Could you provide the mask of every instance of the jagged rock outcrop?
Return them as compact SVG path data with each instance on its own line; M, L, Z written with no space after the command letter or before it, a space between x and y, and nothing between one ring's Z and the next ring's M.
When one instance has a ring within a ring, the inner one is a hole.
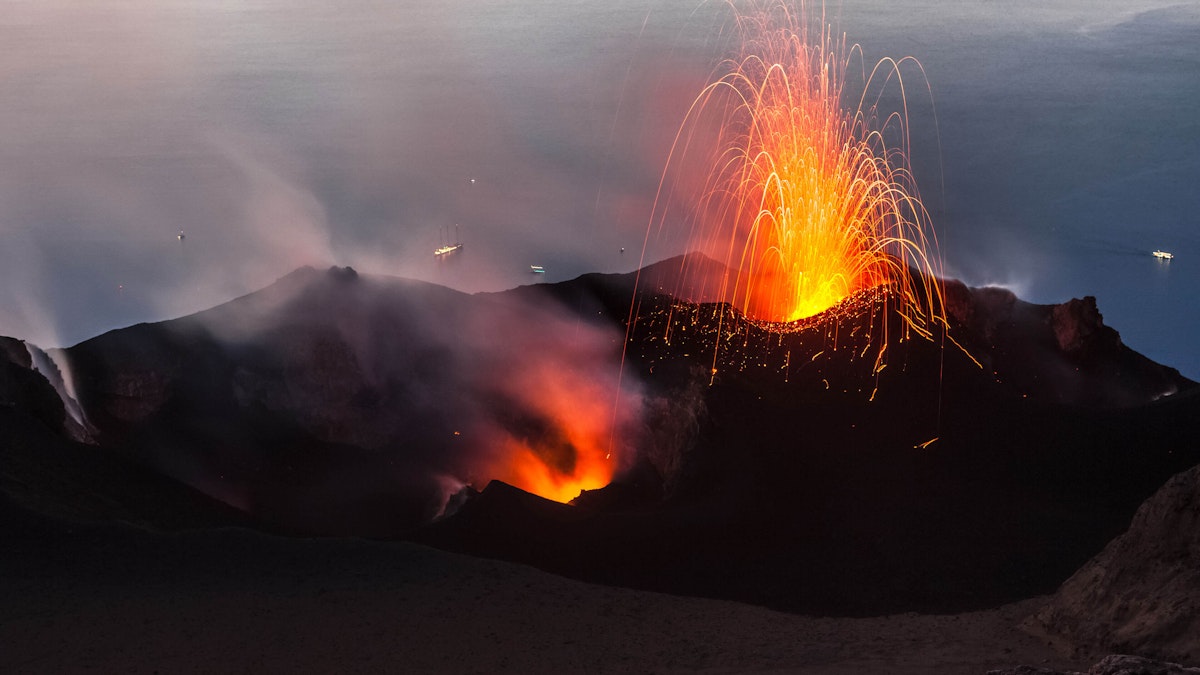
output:
M71 395L66 382L68 375L63 372L50 354L35 345L13 338L0 336L0 406L18 409L38 420L54 433L79 442L94 443L93 430L84 417L78 403Z
M958 281L947 281L945 285L945 308L948 316L969 329L980 334L987 340L994 339L997 327L1011 320L1018 301L1016 295L1007 289L996 287L971 288Z
M1042 305L1025 302L1006 289L992 287L970 288L957 281L945 282L944 301L948 317L960 327L956 337L1001 386L1022 396L1069 405L1110 408L1131 407L1173 395L1193 385L1172 368L1153 362L1124 345L1118 332L1104 323L1095 298L1090 296L1053 305Z
M1138 653L1172 660L1193 661L1200 658L1200 465L1173 477L1138 509L1128 530L1064 583L1048 605L1033 618L1035 625L1080 647Z
M1095 296L1086 296L1082 299L1072 299L1064 303L1054 306L1052 313L1052 326L1059 349L1068 354L1075 355L1085 354L1089 346L1096 340L1102 341L1108 348L1114 348L1121 343L1117 333L1103 324L1103 318L1098 309Z
M23 341L7 337L0 337L0 406L20 409L39 421L49 429L57 433L64 432L65 407L58 394L43 375L34 370L30 353Z

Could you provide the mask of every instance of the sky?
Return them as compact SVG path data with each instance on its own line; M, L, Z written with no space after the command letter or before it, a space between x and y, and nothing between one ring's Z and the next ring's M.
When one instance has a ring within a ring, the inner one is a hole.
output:
M686 0L400 2L281 0L78 3L71 0L10 0L0 15L0 333L63 347L117 327L186 315L260 288L301 265L351 265L362 271L420 278L474 293L534 282L528 265L543 265L551 282L589 271L628 271L636 268L671 140L696 92L728 49L728 9L723 3ZM1134 348L1200 379L1194 336L1200 332L1200 189L1200 2L852 1L827 4L827 15L871 63L882 57L914 56L925 72L906 71L913 163L948 273L973 284L1000 284L1037 303L1095 294L1106 319ZM653 240L648 259L684 252L686 241ZM435 261L431 250L456 237L466 246L450 260ZM1177 258L1164 264L1148 254L1161 247Z

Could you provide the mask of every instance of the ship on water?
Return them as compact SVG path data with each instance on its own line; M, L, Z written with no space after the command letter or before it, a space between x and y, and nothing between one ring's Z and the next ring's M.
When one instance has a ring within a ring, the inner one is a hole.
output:
M448 255L462 249L463 245L458 232L459 226L455 223L455 232L454 243L448 243L445 230L442 233L443 244L438 248L434 250L434 256L440 258Z

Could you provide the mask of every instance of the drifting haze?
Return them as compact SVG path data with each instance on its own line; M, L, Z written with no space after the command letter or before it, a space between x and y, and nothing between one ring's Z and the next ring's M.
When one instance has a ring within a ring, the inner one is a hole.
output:
M265 0L243 3L121 1L94 6L56 0L16 0L0 18L0 331L48 345L68 345L114 327L192 312L260 287L302 264L350 264L361 270L417 277L467 291L496 290L531 281L529 264L545 265L550 279L635 268L668 146L688 104L726 47L721 29L728 14L722 4L627 0L605 3L460 2L326 3ZM1130 345L1197 378L1200 360L1192 345L1200 327L1198 218L1200 69L1200 15L1195 6L1152 2L954 3L909 1L830 4L829 12L872 62L884 56L914 55L924 64L937 106L937 127L927 98L910 101L917 180L934 219L948 272L973 284L1002 283L1041 303L1092 293ZM457 222L466 248L439 266L430 253ZM684 242L656 241L650 259L680 252ZM1148 256L1157 247L1178 254L1168 268Z

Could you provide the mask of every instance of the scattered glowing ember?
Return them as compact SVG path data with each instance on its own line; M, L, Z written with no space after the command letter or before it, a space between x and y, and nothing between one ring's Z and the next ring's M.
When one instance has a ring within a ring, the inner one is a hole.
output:
M815 17L801 0L798 8L786 0L774 0L735 14L740 53L720 64L711 83L696 97L673 144L649 231L661 237L669 223L685 223L691 247L724 264L724 272L682 269L680 288L703 288L701 295L726 301L762 327L794 331L796 322L820 314L871 289L891 289L880 297L903 317L905 326L928 338L935 324L944 324L940 284L935 273L936 243L907 162L907 112L888 114L880 124L878 110L866 104L867 91L878 77L897 81L903 99L900 65L912 59L882 60L869 75L855 108L846 108L846 70L860 49L834 37L823 15ZM710 167L702 182L692 189L676 174L700 166ZM679 190L692 211L682 216L667 213L663 204L680 202ZM881 359L886 348L886 335L879 348ZM893 147L884 138L898 139Z

